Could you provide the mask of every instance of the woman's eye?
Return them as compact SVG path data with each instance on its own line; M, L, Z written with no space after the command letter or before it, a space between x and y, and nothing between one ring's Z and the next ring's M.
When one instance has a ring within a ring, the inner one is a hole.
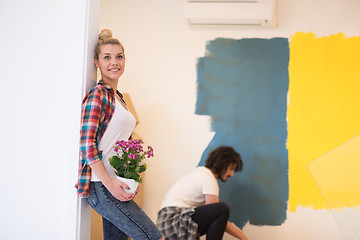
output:
M122 59L123 57L124 56L120 55L116 57L119 59Z
M105 56L104 59L107 60L111 58L109 56Z

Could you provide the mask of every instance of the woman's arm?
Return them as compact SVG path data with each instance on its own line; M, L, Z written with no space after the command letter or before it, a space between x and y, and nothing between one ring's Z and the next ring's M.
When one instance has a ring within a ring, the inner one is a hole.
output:
M81 155L86 159L86 164L90 165L98 161L102 161L102 152L98 150L98 136L100 133L100 124L105 118L102 104L102 100L107 93L105 89L93 89L88 93L83 102L82 107L81 125L80 132L80 147Z

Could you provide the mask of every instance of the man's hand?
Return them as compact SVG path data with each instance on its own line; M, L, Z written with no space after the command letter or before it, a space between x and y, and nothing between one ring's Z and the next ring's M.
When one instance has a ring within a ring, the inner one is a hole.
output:
M242 240L248 240L248 239L245 234L244 235L241 231L241 235L239 239Z
M229 221L228 222L226 228L226 232L231 235L241 240L248 240L247 236L234 224Z

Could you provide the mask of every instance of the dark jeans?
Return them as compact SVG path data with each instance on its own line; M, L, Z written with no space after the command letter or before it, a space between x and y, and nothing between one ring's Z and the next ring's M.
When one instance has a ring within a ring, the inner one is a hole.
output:
M230 212L229 208L227 204L222 202L210 204L195 208L195 213L191 216L194 221L198 224L198 230L201 236L202 235L206 234L206 240L221 240L223 237L229 217Z
M162 236L156 226L151 220L134 201L122 202L113 197L112 195L101 182L91 182L90 189L90 193L87 199L91 207L101 215L103 219L103 224L104 240L127 240L129 235L133 240L159 240Z

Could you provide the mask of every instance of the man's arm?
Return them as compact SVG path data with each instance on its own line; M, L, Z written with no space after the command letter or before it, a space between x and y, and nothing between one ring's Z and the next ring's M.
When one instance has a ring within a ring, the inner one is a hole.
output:
M210 194L205 194L205 205L219 202L219 200L218 196Z
M227 224L225 231L226 232L232 236L242 240L248 240L248 239L242 232L239 228L232 223L228 221ZM219 202L219 200L218 196L209 194L205 194L205 204L210 204Z
M225 232L226 232L234 237L235 237L242 240L248 240L248 239L242 231L235 225L229 221L228 221Z

